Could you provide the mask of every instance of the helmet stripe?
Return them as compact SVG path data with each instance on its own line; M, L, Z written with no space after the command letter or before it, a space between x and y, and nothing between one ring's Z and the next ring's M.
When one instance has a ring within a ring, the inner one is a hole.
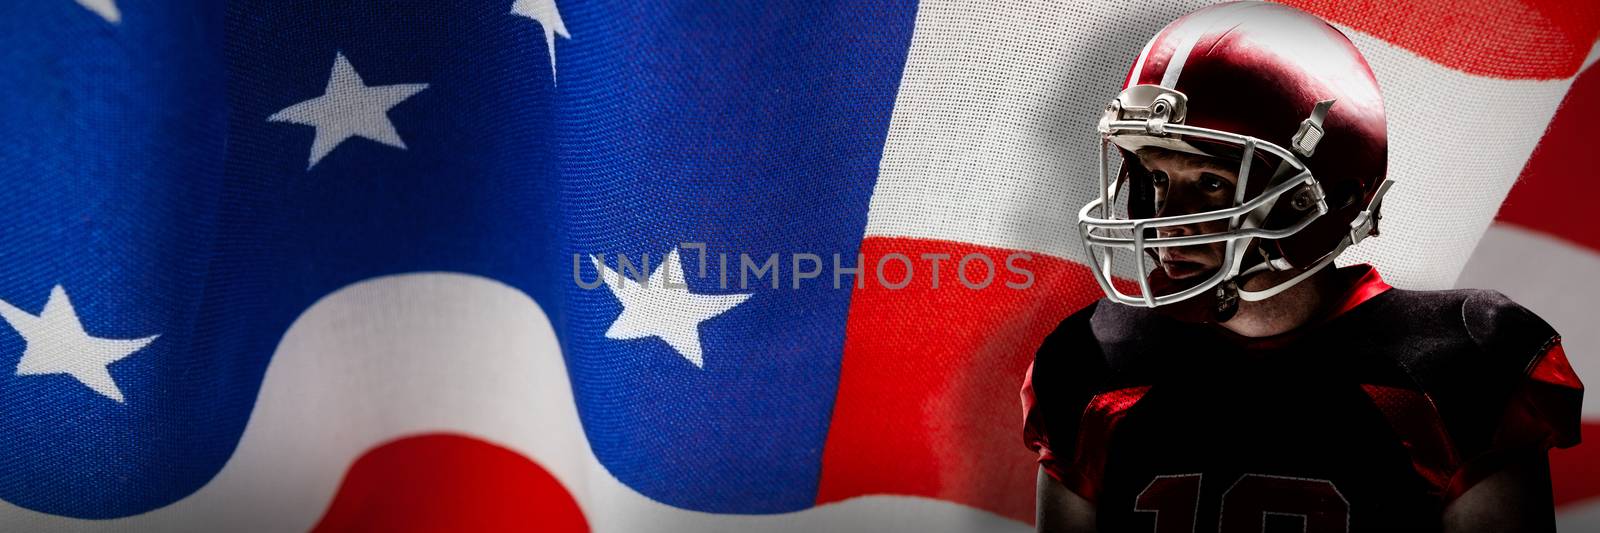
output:
M1264 5L1260 2L1238 2L1220 7L1213 11L1205 13L1206 17L1189 23L1194 25L1194 30L1186 31L1168 62L1161 81L1158 85L1174 90L1188 59L1201 37L1211 33L1210 29L1227 24L1235 24L1244 18L1231 16L1241 11Z
M1142 74L1147 58L1151 52L1153 46L1159 38L1159 36L1149 39L1139 54L1126 82L1125 87L1131 87L1137 84Z

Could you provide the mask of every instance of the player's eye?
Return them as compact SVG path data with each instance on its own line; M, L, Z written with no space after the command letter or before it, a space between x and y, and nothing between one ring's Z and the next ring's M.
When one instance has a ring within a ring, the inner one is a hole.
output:
M1198 185L1202 191L1209 192L1218 192L1223 190L1228 184L1226 180L1213 174L1205 173L1199 177Z
M1163 171L1153 171L1150 175L1152 185L1158 188L1165 187L1168 183L1168 177Z

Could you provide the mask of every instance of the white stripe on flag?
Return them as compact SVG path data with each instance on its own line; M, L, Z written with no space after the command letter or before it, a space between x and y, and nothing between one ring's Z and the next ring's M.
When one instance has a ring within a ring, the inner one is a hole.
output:
M871 496L780 515L730 515L688 511L652 501L619 482L595 459L583 432L554 329L540 307L524 293L494 280L461 274L432 273L379 277L338 290L309 308L289 329L272 358L254 411L232 458L210 483L182 501L141 515L116 520L82 520L42 514L0 502L0 531L305 531L322 516L349 465L366 451L396 438L422 433L452 432L475 436L521 453L552 473L580 504L593 531L1002 531L1027 532L1027 525L954 503L915 497Z
M1588 69L1598 61L1600 61L1600 41L1597 41L1591 49L1590 53L1586 57L1580 68L1579 72L1580 74Z
M1582 504L1566 508L1557 515L1557 530L1562 533L1592 533L1600 530L1600 501L1594 501L1586 504Z

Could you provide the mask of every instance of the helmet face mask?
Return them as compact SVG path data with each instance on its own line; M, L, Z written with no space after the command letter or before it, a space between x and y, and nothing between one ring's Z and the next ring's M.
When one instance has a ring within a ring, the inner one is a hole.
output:
M1187 99L1181 92L1152 85L1138 85L1126 90L1108 106L1098 128L1102 136L1099 197L1079 210L1079 229L1094 275L1111 300L1126 304L1153 307L1182 301L1212 290L1240 275L1258 239L1280 239L1295 234L1329 211L1319 184L1308 168L1291 152L1275 144L1252 137L1183 124ZM1158 217L1151 206L1139 206L1148 198L1129 198L1137 186L1131 166L1139 164L1127 156L1135 150L1154 148L1211 156L1190 140L1236 148L1240 156L1234 195L1230 206L1219 209ZM1162 248L1200 245L1223 242L1222 264L1208 278L1161 295L1152 285L1146 261ZM1117 250L1132 252L1139 289L1138 294L1123 293L1112 281ZM1159 228L1193 227L1210 222L1227 222L1225 231L1170 237L1153 237ZM1263 222L1282 204L1291 204L1301 214L1282 228L1268 229ZM1123 169L1112 176L1113 157L1124 157ZM1277 169L1261 169L1270 158L1280 161Z
M1205 7L1166 26L1140 53L1123 90L1108 104L1097 125L1102 144L1097 195L1079 211L1079 231L1093 275L1112 302L1155 308L1188 301L1176 311L1182 316L1210 305L1209 320L1226 321L1240 300L1257 301L1276 295L1331 264L1343 250L1376 232L1377 210L1388 187L1386 126L1379 87L1364 59L1347 37L1320 19L1290 7L1258 2L1239 2ZM1215 188L1157 186L1145 164L1165 167L1165 175L1193 180L1197 166L1216 168L1220 160L1237 167L1231 197ZM1291 275L1254 278L1259 274L1275 271ZM1175 154L1191 161L1166 161Z

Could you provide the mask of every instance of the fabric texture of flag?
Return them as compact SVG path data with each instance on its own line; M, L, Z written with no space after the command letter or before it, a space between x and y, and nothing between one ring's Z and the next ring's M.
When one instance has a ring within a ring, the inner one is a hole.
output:
M40 0L0 5L0 319L0 531L554 530L565 531L1026 531L1032 527L1035 459L1022 445L1017 392L1034 349L1058 321L1102 294L1085 266L1073 216L1095 191L1098 111L1118 92L1141 45L1165 24L1207 2L971 0L855 2L622 2L607 0L338 1ZM1494 0L1472 3L1289 0L1344 30L1372 63L1389 111L1392 179L1383 235L1351 250L1341 263L1371 262L1400 288L1498 288L1549 319L1581 376L1600 376L1600 234L1585 216L1600 191L1587 125L1600 114L1600 7L1553 0ZM1600 455L1591 444L1551 455L1562 530L1600 528ZM955 261L971 253L1025 258L1031 289L994 284L972 290ZM901 290L881 283L914 273L879 267L890 254L951 258ZM1589 395L1585 436L1600 441L1600 397ZM742 257L774 262L765 277L742 278Z

